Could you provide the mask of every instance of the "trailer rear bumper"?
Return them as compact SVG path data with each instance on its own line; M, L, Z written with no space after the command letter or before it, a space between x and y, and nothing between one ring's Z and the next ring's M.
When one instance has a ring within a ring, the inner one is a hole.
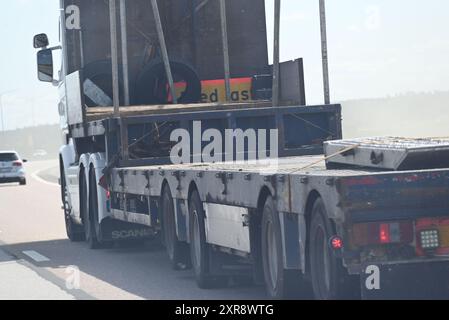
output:
M361 284L362 298L369 300L445 300L449 299L449 258L446 260L441 260L414 262L392 262L366 265L361 274Z

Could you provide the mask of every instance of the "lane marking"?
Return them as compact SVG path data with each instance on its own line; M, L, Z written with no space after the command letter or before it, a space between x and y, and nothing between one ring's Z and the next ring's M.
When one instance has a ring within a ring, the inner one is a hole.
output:
M21 252L35 261L38 262L46 262L50 261L50 259L42 255L35 251L23 251Z
M36 171L37 172L32 173L32 178L41 183L53 186L59 187L61 186L57 183L47 181L38 176L41 173L48 170L52 169L54 167L49 167L51 168L48 168Z

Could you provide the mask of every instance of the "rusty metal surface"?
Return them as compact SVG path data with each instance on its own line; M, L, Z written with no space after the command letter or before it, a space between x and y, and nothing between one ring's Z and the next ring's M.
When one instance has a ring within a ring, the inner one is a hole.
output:
M337 145L345 146L349 146L358 144L360 147L378 149L413 150L411 149L449 148L449 137L441 138L415 138L393 137L373 137L369 138L364 138L352 139L329 142L329 143Z
M364 138L348 140L329 141L325 143L325 156L335 155L326 160L328 164L332 164L375 168L387 170L413 170L430 169L449 168L449 138L417 138L376 137L372 138ZM350 146L355 146L350 152L338 152Z

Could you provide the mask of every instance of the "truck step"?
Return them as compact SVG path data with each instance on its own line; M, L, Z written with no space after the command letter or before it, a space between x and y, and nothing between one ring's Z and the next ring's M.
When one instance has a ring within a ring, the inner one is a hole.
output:
M397 171L408 170L413 170L436 169L449 167L449 138L429 138L421 139L388 137L376 137L372 138L365 138L333 141L325 142L325 153L328 167L342 166L375 168L383 170Z

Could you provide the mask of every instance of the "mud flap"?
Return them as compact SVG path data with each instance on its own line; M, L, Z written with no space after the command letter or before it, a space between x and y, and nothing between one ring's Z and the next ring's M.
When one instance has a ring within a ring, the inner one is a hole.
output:
M103 241L120 241L140 239L149 239L153 238L157 236L158 232L152 228L137 224L119 221L106 218L100 223L102 238Z
M449 299L449 262L431 262L426 261L418 263L380 264L367 265L362 269L361 282L362 299L369 300L445 300Z

